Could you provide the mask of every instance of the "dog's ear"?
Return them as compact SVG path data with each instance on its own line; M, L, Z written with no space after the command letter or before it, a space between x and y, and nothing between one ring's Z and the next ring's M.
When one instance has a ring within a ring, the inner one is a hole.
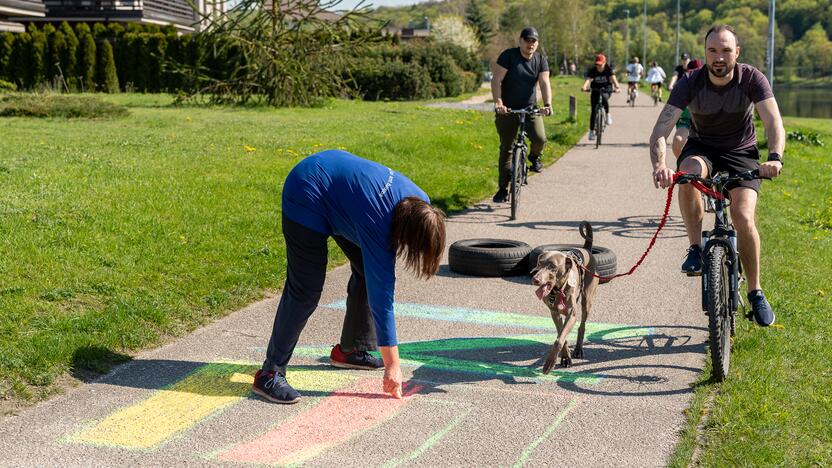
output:
M579 275L578 268L575 262L571 257L567 257L565 265L567 270L567 279L566 284L573 288L577 286L579 279Z

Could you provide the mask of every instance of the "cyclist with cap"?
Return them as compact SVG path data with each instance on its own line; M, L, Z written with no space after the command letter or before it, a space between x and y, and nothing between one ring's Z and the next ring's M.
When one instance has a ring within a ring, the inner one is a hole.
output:
M519 47L506 49L499 56L493 68L491 88L496 113L495 124L500 140L498 190L492 200L497 203L507 202L511 168L511 149L519 127L519 116L509 113L509 109L522 109L536 104L536 87L539 86L544 107L541 111L543 115L552 115L551 103L552 96L549 75L549 67L546 57L537 51L540 36L534 27L525 27L520 34ZM532 171L541 172L543 168L541 156L546 141L545 128L541 117L530 115L527 119L526 131L531 139L529 159Z
M685 74L688 69L689 62L691 61L689 53L683 53L681 56L680 64L676 66L674 70L674 74L668 86L669 91L672 91L677 81L681 79Z
M585 92L591 89L591 113L589 125L590 130L589 135L590 140L595 140L595 130L596 110L598 102L601 101L607 115L606 122L608 126L613 122L609 112L609 105L608 101L611 93L619 91L619 84L613 70L608 64L604 55L599 53L595 57L595 64L585 74L585 81L581 90Z
M628 90L628 96L627 103L630 104L630 93L635 89L635 97L639 96L637 87L640 80L644 74L644 68L639 62L639 57L634 56L631 63L627 65L626 70L627 70Z

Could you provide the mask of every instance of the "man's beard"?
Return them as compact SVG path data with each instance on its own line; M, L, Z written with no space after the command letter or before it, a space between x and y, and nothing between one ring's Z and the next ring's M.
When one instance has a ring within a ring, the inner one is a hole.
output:
M709 72L713 75L720 78L727 76L733 68L733 66L730 66L726 61L725 65L721 66L722 71L717 71L713 65L707 65Z

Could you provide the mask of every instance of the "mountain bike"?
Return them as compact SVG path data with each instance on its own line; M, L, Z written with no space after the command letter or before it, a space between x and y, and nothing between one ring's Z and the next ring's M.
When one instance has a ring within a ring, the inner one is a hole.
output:
M508 113L518 115L519 121L519 126L516 140L513 146L512 153L509 197L511 205L510 220L516 220L519 207L520 194L522 186L527 184L528 170L526 162L528 148L526 142L526 137L525 128L527 116L543 116L542 112L534 106L530 106L524 109L509 109Z
M607 115L604 106L604 101L608 102L611 94L602 90L601 97L595 107L596 108L595 113L596 114L594 127L595 131L595 135L596 149L599 148L602 142L602 135L606 127ZM585 92L591 92L591 90L585 90ZM613 92L619 92L617 90Z
M715 219L713 230L702 232L702 255L703 269L701 278L702 308L709 316L709 337L713 376L718 382L723 380L728 376L732 347L732 338L736 332L736 312L741 304L744 310L748 309L742 296L738 290L744 281L737 243L737 234L730 219L730 201L726 185L735 181L762 179L757 170L738 173L733 177L724 172L717 173L713 178L703 178L693 174L680 174L676 180L677 184L692 183L713 203ZM746 318L751 319L753 314L746 312Z

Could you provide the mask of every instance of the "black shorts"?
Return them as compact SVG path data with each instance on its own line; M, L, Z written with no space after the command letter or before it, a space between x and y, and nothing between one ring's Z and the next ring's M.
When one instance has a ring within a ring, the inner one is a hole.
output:
M709 146L695 139L689 137L677 161L677 169L686 158L693 156L699 156L704 160L708 170L709 178L718 172L726 171L731 175L746 171L758 169L760 167L759 160L759 150L754 146L737 150L723 150ZM732 182L726 186L728 190L741 186L750 188L758 192L761 185L761 180L756 180Z

